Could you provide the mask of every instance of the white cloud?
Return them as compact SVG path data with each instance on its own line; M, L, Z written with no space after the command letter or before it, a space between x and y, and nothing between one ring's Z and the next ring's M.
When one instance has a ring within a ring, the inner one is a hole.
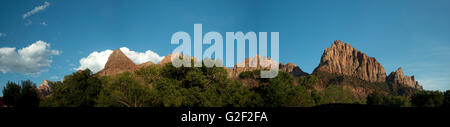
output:
M0 33L0 37L5 37L8 36L4 33Z
M3 73L14 71L25 74L38 74L41 72L45 71L45 68L50 66L51 62L52 62L51 57L55 55L59 55L61 52L57 50L50 50L50 44L40 40L32 44L27 47L21 49L17 51L15 47L4 47L0 48L0 71Z
M76 68L76 70L80 70L89 69L94 72L94 73L99 71L103 69L107 61L109 56L113 51L108 49L108 50L103 51L99 52L95 51L92 53L87 57L85 57L80 60L80 65L82 65L78 68Z
M136 64L141 64L150 61L154 63L158 63L159 62L165 57L161 56L160 56L156 53L150 50L148 50L145 52L140 52L130 51L127 47L123 47L119 49L127 56Z
M44 4L39 6L37 6L33 9L30 11L29 11L23 15L23 19L25 19L30 16L44 10L49 6L50 6L50 3L48 2L44 2Z
M45 22L41 22L42 27L43 26L47 26L48 24L44 21Z
M95 51L90 54L88 55L90 56L85 57L80 60L80 67L74 69L76 70L80 70L89 69L93 72L95 73L103 69L110 55L113 51L109 49L99 52ZM129 50L127 47L123 47L119 49L129 58L136 64L141 64L150 61L154 63L157 63L161 61L164 57L160 56L156 53L150 50L148 50L145 52L138 52Z

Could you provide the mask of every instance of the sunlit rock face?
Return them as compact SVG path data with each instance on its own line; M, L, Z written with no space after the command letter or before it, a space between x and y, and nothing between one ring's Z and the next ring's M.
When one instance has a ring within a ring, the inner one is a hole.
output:
M421 89L422 91L423 87L415 80L414 76L407 76L403 74L402 68L399 68L395 71L390 73L386 80L387 80L387 82L391 84L396 85L402 86L409 87L417 89Z
M316 72L320 71L323 72L327 72L333 74L345 75L350 76L356 77L363 80L371 82L386 82L386 73L384 68L374 57L370 57L358 50L354 48L348 43L344 43L338 40L336 40L330 48L325 49L323 54L319 66L313 71Z

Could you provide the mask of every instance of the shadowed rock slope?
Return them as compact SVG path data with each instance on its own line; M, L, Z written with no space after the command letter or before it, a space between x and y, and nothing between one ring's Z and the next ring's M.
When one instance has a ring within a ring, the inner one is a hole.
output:
M98 72L97 75L102 76L109 76L122 73L125 72L133 72L138 69L144 67L149 66L154 64L152 62L148 62L137 65L126 56L123 52L118 49L115 49L111 55L110 55L106 64L105 65L104 69Z

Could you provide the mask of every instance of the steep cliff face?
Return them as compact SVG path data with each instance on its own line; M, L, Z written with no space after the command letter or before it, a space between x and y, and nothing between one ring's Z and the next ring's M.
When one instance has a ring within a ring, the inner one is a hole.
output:
M386 82L386 73L384 68L375 58L367 56L366 54L354 48L350 45L348 43L344 43L338 40L336 40L330 48L325 49L323 54L319 66L313 72L325 72L333 74L344 75L356 77L363 80L371 82Z
M424 88L415 80L414 76L407 76L403 74L402 68L399 68L395 71L390 73L386 80L389 84L393 85L397 85L403 87L408 87L422 90Z
M113 52L109 57L107 62L105 65L104 69L98 72L97 74L100 76L109 76L122 73L125 72L132 72L143 67L145 67L155 64L151 62L147 62L137 65L126 56L121 50L117 49L113 51Z
M409 96L413 94L417 90L422 90L423 88L418 83L413 76L405 76L400 68L396 71L387 76L384 68L374 57L370 57L346 43L345 43L338 40L333 43L331 47L326 49L323 54L319 65L313 72L319 79L316 85L317 88L325 88L329 85L343 85L351 88L355 97L363 99L373 91L379 91L387 94Z

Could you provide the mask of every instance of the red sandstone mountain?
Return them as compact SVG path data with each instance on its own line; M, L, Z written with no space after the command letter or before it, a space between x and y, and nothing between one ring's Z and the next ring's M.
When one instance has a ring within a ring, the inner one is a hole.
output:
M414 78L414 76L410 77L404 75L401 68L396 71L391 73L387 78L386 73L384 68L374 57L370 57L364 53L354 48L349 44L336 40L330 48L325 49L323 54L319 65L314 71L315 73L320 72L326 72L332 74L344 75L358 78L365 81L372 82L385 82L391 85L400 85L406 87L418 89L423 89Z
M153 64L152 62L148 62L138 65L137 65L126 56L123 52L118 49L117 49L113 51L113 52L109 57L107 62L105 65L104 69L98 72L97 74L100 76L109 76L122 73L125 72L132 72L140 68L148 66Z
M360 79L361 81L365 81L373 83L387 83L391 85L399 85L399 86L417 89L423 89L414 78L415 77L404 76L401 69L391 73L387 78L386 73L384 68L374 57L370 57L364 53L354 48L349 44L336 40L330 48L325 49L320 62L319 66L315 69L313 73L324 72L331 74L341 75ZM242 62L237 64L232 68L225 68L229 74L229 77L234 78L238 77L240 73L247 71L270 69L270 65L276 64L280 71L290 73L293 77L308 75L308 74L304 72L296 65L292 63L284 64L282 63L278 64L274 61L269 59L260 64L259 60L266 57L257 56L255 57L247 58ZM134 63L122 52L117 48L109 57L104 69L96 73L101 76L108 76L122 73L127 71L132 72L140 68L152 65L154 63L149 62L138 65ZM159 64L165 64L171 62L172 54L168 54ZM340 81L329 77L318 82L321 84L330 84L330 81ZM367 94L371 90L361 90L361 88L353 88L357 91L365 91L364 94ZM352 83L361 84L361 82L358 83L354 82ZM195 59L192 56L191 59Z
M325 88L331 85L342 85L352 90L355 97L362 99L364 98L373 91L378 91L395 95L402 95L409 96L417 90L421 90L423 89L414 78L415 77L404 76L401 68L387 76L384 67L374 58L369 56L354 48L350 45L337 40L332 45L330 48L325 49L318 67L314 70L313 74L317 76L319 80L316 85L317 89Z
M399 68L395 71L390 73L388 77L387 78L387 82L393 85L396 85L400 86L413 88L418 89L423 89L423 87L419 85L417 81L416 81L414 76L407 76L403 74L402 68Z
M325 49L323 54L319 66L313 72L320 72L318 71L326 72L334 74L344 75L356 77L363 80L371 82L386 82L386 73L384 68L374 57L370 57L364 53L354 48L350 45L348 43L344 43L338 40L336 40L330 48Z

